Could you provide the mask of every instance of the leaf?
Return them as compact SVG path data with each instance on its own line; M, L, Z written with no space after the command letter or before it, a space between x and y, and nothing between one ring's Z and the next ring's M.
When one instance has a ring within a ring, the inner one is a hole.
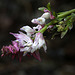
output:
M75 17L75 13L72 13L71 16L74 17Z
M72 23L73 23L71 19L67 22L67 24L69 29L71 30L73 27Z
M69 27L70 31L73 27L73 25L70 25Z
M72 13L71 16L72 23L73 22L75 21L75 13Z
M51 38L51 39L55 39L55 36L59 34L58 33L54 33Z
M51 8L50 1L47 5L48 10L51 11Z
M73 22L74 18L72 16L68 16L70 17L67 17L66 21L66 25L65 30L70 29L70 31L73 27Z
M43 9L45 9L49 10L47 8L43 7L39 7L38 10L43 11L45 10Z
M65 30L65 31L61 33L61 39L65 36L68 31L69 30Z

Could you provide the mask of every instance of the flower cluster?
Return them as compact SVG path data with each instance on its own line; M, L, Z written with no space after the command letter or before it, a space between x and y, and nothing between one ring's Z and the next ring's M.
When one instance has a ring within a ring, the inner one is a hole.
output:
M18 32L20 33L11 33L10 31L10 35L11 34L17 39L13 41L12 40L12 45L7 46L3 46L2 50L1 48L2 54L1 56L8 55L8 54L12 54L12 58L16 57L14 56L19 56L20 61L21 59L21 57L29 54L34 56L34 57L40 61L41 61L39 53L39 49L42 47L43 47L45 52L46 52L47 48L46 43L43 36L43 33L39 32L45 25L46 23L46 19L50 19L48 18L53 19L54 19L54 17L49 10L44 9L44 11L45 13L40 17L36 19L32 19L31 22L35 24L37 24L37 26L32 28L29 26L24 26L21 28L19 29L22 30ZM26 33L21 32L23 31Z
M47 48L45 40L43 34L47 29L50 29L52 33L53 30L55 33L54 32L53 37L60 32L61 34L61 38L63 38L65 34L66 34L69 29L72 29L73 25L72 24L75 20L75 14L72 12L75 12L75 9L68 11L56 14L57 13L52 14L50 6L50 3L48 3L47 8L43 7L39 8L39 10L43 10L43 12L44 12L42 16L31 20L32 24L33 23L38 25L32 28L29 26L24 26L21 28L20 29L19 33L11 33L10 31L10 34L14 36L16 39L17 40L12 41L12 45L7 46L3 46L2 50L1 48L2 54L1 56L8 55L8 54L12 54L12 58L16 57L14 56L19 57L20 62L22 57L23 56L30 55L34 56L37 60L41 61L41 60L40 56L39 51L42 46L44 50L46 53ZM47 25L46 23L46 20L49 19L50 19L50 21ZM70 16L67 16L68 15ZM65 17L66 16L68 17Z

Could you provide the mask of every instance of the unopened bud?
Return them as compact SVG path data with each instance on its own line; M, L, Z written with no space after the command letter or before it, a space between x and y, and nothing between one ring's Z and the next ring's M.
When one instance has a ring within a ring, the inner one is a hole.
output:
M61 21L59 23L60 25L64 23L65 22Z
M64 30L64 29L65 28L60 25L56 25L57 29L58 27L57 31L60 32Z

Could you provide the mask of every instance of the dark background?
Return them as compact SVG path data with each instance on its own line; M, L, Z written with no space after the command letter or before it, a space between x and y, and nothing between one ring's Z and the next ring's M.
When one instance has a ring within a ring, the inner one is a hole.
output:
M12 60L10 56L9 58L8 56L1 58L0 56L0 75L75 75L75 23L72 25L74 26L72 30L68 32L66 36L62 39L60 39L60 37L55 38L57 39L52 40L51 41L49 37L47 38L46 39L48 48L47 51L46 55L42 49L41 48L40 53L42 61L40 62L35 59L32 57L23 57L22 61L21 62L21 63L17 60L16 59ZM37 10L39 8L37 7L46 6L48 2L50 2L52 6L53 11L59 12L60 11L65 11L75 8L75 0L0 0L0 49L1 49L3 45L7 45L11 44L11 40L12 40L16 39L11 35L10 36L9 32L18 32L20 28L21 27L25 25L29 25L31 26L35 25L31 23L31 19L36 18L42 15L42 12ZM1 51L0 53L1 55Z

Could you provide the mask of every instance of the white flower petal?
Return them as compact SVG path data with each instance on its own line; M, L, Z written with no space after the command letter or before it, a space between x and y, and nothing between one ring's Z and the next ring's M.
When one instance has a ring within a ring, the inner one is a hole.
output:
M40 25L35 26L37 27L33 27L34 30L38 29L38 31L42 29L42 26Z
M31 22L35 24L44 25L45 23L45 18L40 17L36 19L32 19Z
M43 25L44 23L45 25L45 18L40 17L38 18L37 19L39 24Z
M44 44L43 46L45 53L47 49L47 48L46 44Z
M32 36L30 35L34 34L35 30L28 26L24 26L21 28L19 29L22 30L26 32L28 36Z
M41 16L42 18L49 19L50 17L50 13L47 12L45 13Z
M35 52L36 50L41 48L42 47L43 47L46 53L46 48L47 50L46 45L44 38L43 39L43 34L39 32L40 33L36 33L36 36L33 44L32 47L31 53ZM44 46L45 46L45 47L44 48Z
M30 52L30 47L26 47L24 48L20 48L20 52L25 52L23 51Z
M18 32L21 34L16 33L18 34L14 33L10 33L15 36L19 43L19 45L24 46L25 46L26 43L28 43L28 45L32 43L33 43L32 39L28 36L25 34L21 32Z

